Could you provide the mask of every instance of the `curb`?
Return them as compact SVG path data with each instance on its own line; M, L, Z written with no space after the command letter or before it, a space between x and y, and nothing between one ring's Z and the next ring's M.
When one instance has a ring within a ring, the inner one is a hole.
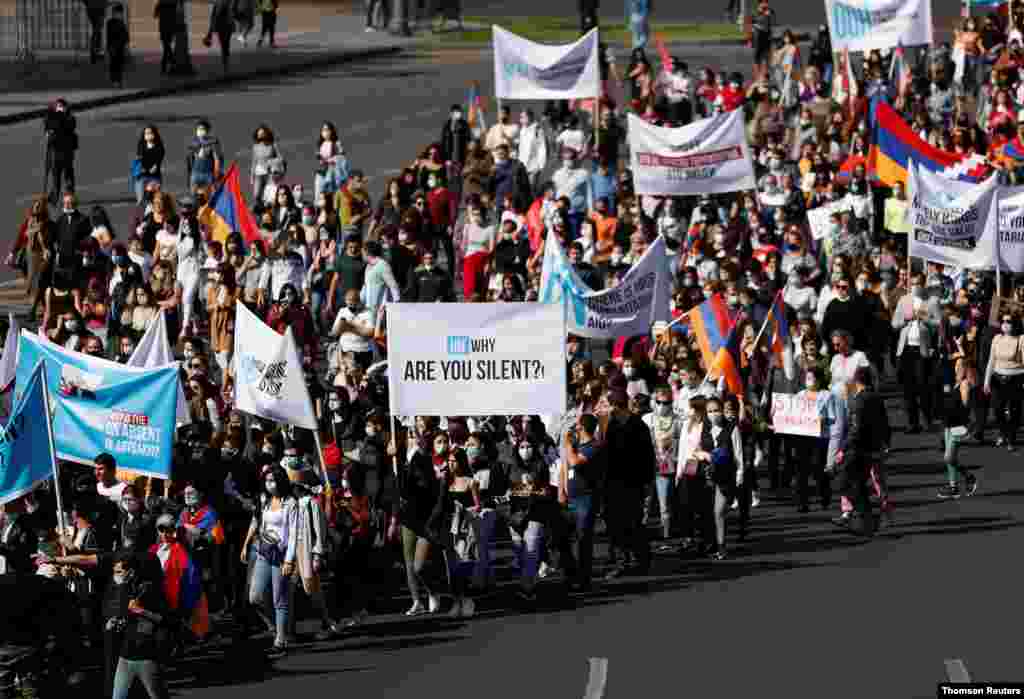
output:
M355 60L375 58L398 54L405 49L402 45L358 50L333 52L281 66L264 68L216 76L196 78L175 84L121 93L70 103L71 109L78 112L119 104L206 90L260 78L283 76L319 68L347 63ZM10 125L43 118L47 111L45 107L0 116L0 125Z

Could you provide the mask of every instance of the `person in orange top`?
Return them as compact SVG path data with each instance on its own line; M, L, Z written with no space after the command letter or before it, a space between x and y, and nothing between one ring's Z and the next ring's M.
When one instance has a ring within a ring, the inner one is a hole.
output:
M606 197L601 197L596 201L594 210L590 213L589 218L594 224L595 235L593 256L591 261L595 266L609 261L614 242L615 231L618 223L617 217L609 214L610 202Z

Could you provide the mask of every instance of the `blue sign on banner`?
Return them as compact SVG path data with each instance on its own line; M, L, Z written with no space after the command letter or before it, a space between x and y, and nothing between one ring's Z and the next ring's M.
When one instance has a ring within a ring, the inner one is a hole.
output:
M39 483L53 476L53 458L49 433L49 420L41 366L27 372L26 386L10 417L0 433L0 504L12 501L29 492Z
M177 364L155 369L139 369L67 350L36 335L23 331L20 337L16 388L16 396L25 390L33 367L44 360L50 397L54 407L53 428L57 457L69 461L90 464L99 453L106 452L114 455L119 468L161 478L170 478L176 417L179 375Z

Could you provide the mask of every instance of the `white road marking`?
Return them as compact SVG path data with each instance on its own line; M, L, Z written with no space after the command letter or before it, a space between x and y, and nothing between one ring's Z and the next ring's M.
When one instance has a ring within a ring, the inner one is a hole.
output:
M383 120L368 121L341 128L343 143L351 141L350 136L368 133L383 128L393 128L408 122L447 113L448 108L439 106L430 109L426 109L399 117ZM127 184L127 174L105 180L101 182L76 186L76 193L87 202L89 192L95 193L116 184ZM163 169L164 181L174 181L169 175L178 175L179 179L184 179L185 169L182 164L167 164ZM313 141L311 136L300 138L278 141L278 145L286 150L292 147L309 146ZM238 149L227 158L238 161L251 155L251 146ZM37 195L32 194L17 198L16 205L29 205ZM400 168L386 170L370 174L367 179L400 170ZM126 192L125 197L133 196ZM40 170L35 175L41 176ZM243 191L247 192L243 185ZM171 191L175 191L172 186Z
M964 663L961 659L947 659L944 662L948 679L951 683L970 683L971 679L967 669Z
M589 664L590 668L588 682L584 699L602 699L605 691L607 681L608 661L606 658L589 658Z

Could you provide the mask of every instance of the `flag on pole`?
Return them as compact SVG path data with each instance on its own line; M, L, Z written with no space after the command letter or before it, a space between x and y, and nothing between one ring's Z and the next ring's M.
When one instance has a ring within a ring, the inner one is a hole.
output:
M724 300L720 294L715 294L711 298L686 313L691 336L696 338L701 354L706 366L713 366L720 350L728 340L732 324L727 307Z
M10 502L29 492L39 483L54 476L55 458L50 431L51 425L44 376L44 364L40 361L33 371L0 435L0 504Z
M208 204L200 211L199 222L209 228L211 239L224 243L231 232L240 232L244 240L249 243L262 238L254 215L246 204L240 181L240 177L237 163L232 163L227 172L210 198Z
M769 315L773 324L772 347L773 352L782 359L787 360L792 354L793 350L786 308L783 299L783 291L780 290L777 294L770 310Z
M168 335L165 311L161 309L156 319L150 324L125 366L143 368L160 368L177 361L171 348ZM179 381L176 417L178 425L191 423L190 413L183 389Z
M2 358L0 358L0 392L6 392L13 383L16 377L18 338L20 334L20 325L13 313L9 313L9 328L6 336Z
M729 392L736 396L743 395L743 382L740 370L741 362L740 351L740 326L734 325L730 330L725 343L718 351L708 375L712 378L724 378Z
M470 127L476 135L481 135L486 132L487 127L485 119L485 112L483 100L478 83L474 81L470 87L467 103L467 120Z
M671 65L673 60L660 33L656 33L655 36L656 44L662 66L662 69L666 74L671 72Z
M291 327L281 336L238 301L236 308L234 363L235 371L234 399L236 408L253 415L316 431L318 426L306 382L299 351Z

